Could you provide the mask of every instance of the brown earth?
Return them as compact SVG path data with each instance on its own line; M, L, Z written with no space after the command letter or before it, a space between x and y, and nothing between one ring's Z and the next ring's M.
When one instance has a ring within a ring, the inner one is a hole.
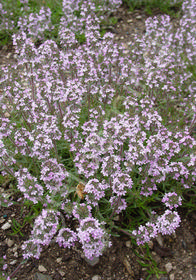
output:
M166 274L159 274L159 278L153 274L149 279L147 271L152 265L152 261L146 260L150 267L143 267L137 262L142 260L135 254L135 250L142 256L147 257L145 249L133 246L128 236L122 234L118 237L112 236L112 242L113 246L104 253L97 265L91 266L84 260L81 248L79 245L71 249L64 249L53 243L43 251L39 260L31 259L23 263L21 246L23 241L27 240L31 230L31 225L25 224L17 234L13 235L13 220L14 219L22 225L23 217L29 213L26 208L22 213L19 205L14 205L8 208L0 206L0 259L6 255L6 259L2 263L6 263L8 267L4 272L9 276L13 275L14 279L23 280L124 280L144 280L148 279L175 280L196 280L196 212L186 216L182 210L181 212L182 222L180 227L173 236L160 237L149 243L150 251L153 258L156 262L158 267L161 271L165 271ZM115 33L115 41L126 44L134 39L134 34L140 34L145 32L145 21L148 16L144 11L140 10L130 13L124 6L112 15L118 17L118 23L114 26L108 27L108 30ZM13 48L10 47L1 48L0 53L0 64L15 63ZM0 193L13 193L9 184L0 187ZM6 230L1 227L7 223L12 226ZM172 19L175 25L178 26L178 19ZM154 14L160 13L157 9ZM12 198L16 200L15 194Z

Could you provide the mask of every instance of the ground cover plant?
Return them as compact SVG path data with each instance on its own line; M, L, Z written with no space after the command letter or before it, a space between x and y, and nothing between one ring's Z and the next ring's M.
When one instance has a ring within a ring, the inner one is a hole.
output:
M134 11L135 9L142 8L149 14L152 15L153 11L153 9L158 9L162 12L168 14L172 16L178 16L178 13L177 13L179 6L180 8L183 1L179 0L173 0L175 1L167 0L139 0L133 1L135 0L125 0L122 2L126 3L131 11Z
M0 46L11 44L13 34L17 32L23 23L23 28L28 28L24 24L28 24L30 29L27 31L32 35L38 28L40 32L40 24L45 25L44 18L50 26L45 26L44 31L42 28L42 35L39 34L36 38L36 40L54 39L58 44L58 34L60 21L63 15L69 20L69 26L74 17L70 16L71 9L68 6L67 15L65 15L65 9L63 11L62 0L20 0L15 1L11 0L2 0L0 4L1 13L0 16ZM130 0L116 1L92 1L95 4L96 14L101 16L101 33L105 33L108 26L112 25L116 23L116 17L109 17L115 9L115 3L125 3L132 11L136 9L144 8L148 14L152 14L154 8L158 8L160 11L173 16L178 16L177 9L181 7L182 1L176 1L166 0L162 1L158 0L140 0L134 1ZM83 35L79 33L79 25L77 28L77 39L83 43L84 38ZM79 16L79 9L75 15ZM76 1L76 6L80 2ZM74 29L73 25L70 29Z
M95 262L111 244L110 235L117 231L126 233L140 245L144 244L159 234L172 234L180 224L180 217L176 208L185 203L184 194L188 191L195 192L195 170L196 162L194 129L196 121L195 46L195 20L196 6L194 1L184 1L182 6L183 14L179 27L174 34L169 16L164 15L146 20L146 34L140 38L138 36L130 46L130 54L126 53L123 47L113 43L113 36L110 32L100 36L100 24L106 12L110 12L121 5L120 1L101 2L77 1L72 7L72 1L62 1L62 13L58 30L58 43L51 39L44 41L37 47L36 39L42 40L46 31L53 27L50 21L51 10L43 8L37 13L19 18L18 24L19 30L13 36L13 41L18 57L18 64L5 66L1 69L0 124L0 150L1 174L12 179L19 195L23 195L24 199L19 198L18 202L32 208L37 209L38 214L35 218L30 239L23 244L24 260L32 257L39 258L43 248L56 241L60 246L71 248L76 242L80 242L86 259L90 263ZM2 205L12 205L6 196L2 200ZM116 215L120 216L120 223L115 224Z

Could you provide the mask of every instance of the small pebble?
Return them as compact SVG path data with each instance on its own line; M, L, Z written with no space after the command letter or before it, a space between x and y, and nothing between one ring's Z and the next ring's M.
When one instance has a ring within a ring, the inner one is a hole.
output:
M125 242L127 248L131 248L131 241L129 240L127 242L126 240L126 244Z
M143 18L141 17L143 16L139 15L135 18L139 20Z
M161 235L158 235L156 238L157 241L160 246L163 247L163 239Z
M56 261L57 263L61 263L62 262L62 258L57 258Z
M152 251L152 255L154 260L157 264L161 263L161 257L160 256L155 253L157 252Z
M0 223L4 223L5 221L4 217L3 219L2 217L0 220Z
M153 242L154 241L149 241L148 244L149 248L152 250L154 245Z
M97 275L96 275L92 277L92 280L101 280L101 276Z
M120 216L118 215L114 217L113 220L115 221L119 221L120 220Z
M16 244L15 245L12 250L14 253L16 252L18 248Z
M64 277L66 273L64 271L60 270L58 271L61 276Z
M174 273L173 273L169 275L169 279L171 280L175 280L175 276Z
M10 262L10 265L15 265L17 262L17 260L14 260Z
M46 272L47 270L43 265L39 265L38 268L39 271L42 272Z
M6 243L7 243L8 247L12 247L14 245L14 241L10 239L8 239Z
M173 267L171 263L170 262L166 264L165 263L165 268L168 274L173 268Z
M8 60L10 58L11 54L12 53L8 53L6 57Z
M11 226L12 225L8 222L6 222L1 228L1 229L6 230L10 228Z
M134 20L131 19L127 20L127 23L132 23L133 21Z
M42 274L43 273L37 273L39 272L35 273L34 278L33 276L33 280L52 280L51 276Z
M192 264L196 265L196 253L192 258Z
M5 112L5 117L8 118L10 117L10 114L7 112Z
M85 260L89 265L94 266L99 263L99 257L95 257L91 260L86 258L85 256L84 258Z
M187 250L187 245L185 241L183 239L182 241L182 245L183 249Z

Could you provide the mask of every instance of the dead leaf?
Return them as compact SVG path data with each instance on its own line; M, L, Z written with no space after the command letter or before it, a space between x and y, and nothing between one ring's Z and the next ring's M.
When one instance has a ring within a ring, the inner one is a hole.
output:
M126 257L123 259L123 263L127 270L130 275L130 276L134 277L134 273L130 264Z

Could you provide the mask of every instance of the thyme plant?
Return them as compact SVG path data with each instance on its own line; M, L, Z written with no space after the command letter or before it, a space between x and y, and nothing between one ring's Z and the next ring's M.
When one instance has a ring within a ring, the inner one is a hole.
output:
M90 1L78 1L72 8L72 1L63 1L63 14L59 28L60 49L54 40L47 40L37 47L33 38L41 35L48 26L48 16L51 11L42 9L38 15L32 15L19 21L20 31L13 35L13 43L18 57L16 65L4 66L1 71L0 120L0 161L2 174L16 179L18 190L24 195L24 202L28 201L33 205L42 204L42 210L35 220L30 237L23 245L24 258L34 257L39 258L43 247L48 245L53 241L64 247L70 247L79 242L82 246L86 258L91 260L102 255L105 249L111 246L110 234L114 228L121 230L136 238L138 244L143 244L159 234L172 234L180 224L180 217L176 208L183 203L183 191L195 187L196 142L191 133L196 121L196 101L194 72L195 58L195 24L196 6L195 1L185 0L182 7L184 14L178 29L174 32L169 16L149 18L146 22L146 33L142 38L137 37L130 45L129 55L122 45L114 44L113 34L107 33L101 38L99 31L100 17L98 4ZM122 219L127 215L132 216L131 209L139 209L142 203L147 222L139 225L137 229L130 225L129 229L114 225L114 219L118 214ZM120 5L120 1L110 1L110 8L105 0L106 8L112 10ZM152 202L162 202L162 213L157 213ZM78 44L77 33L84 32L85 40L84 44ZM176 112L174 120L171 112L171 107Z

